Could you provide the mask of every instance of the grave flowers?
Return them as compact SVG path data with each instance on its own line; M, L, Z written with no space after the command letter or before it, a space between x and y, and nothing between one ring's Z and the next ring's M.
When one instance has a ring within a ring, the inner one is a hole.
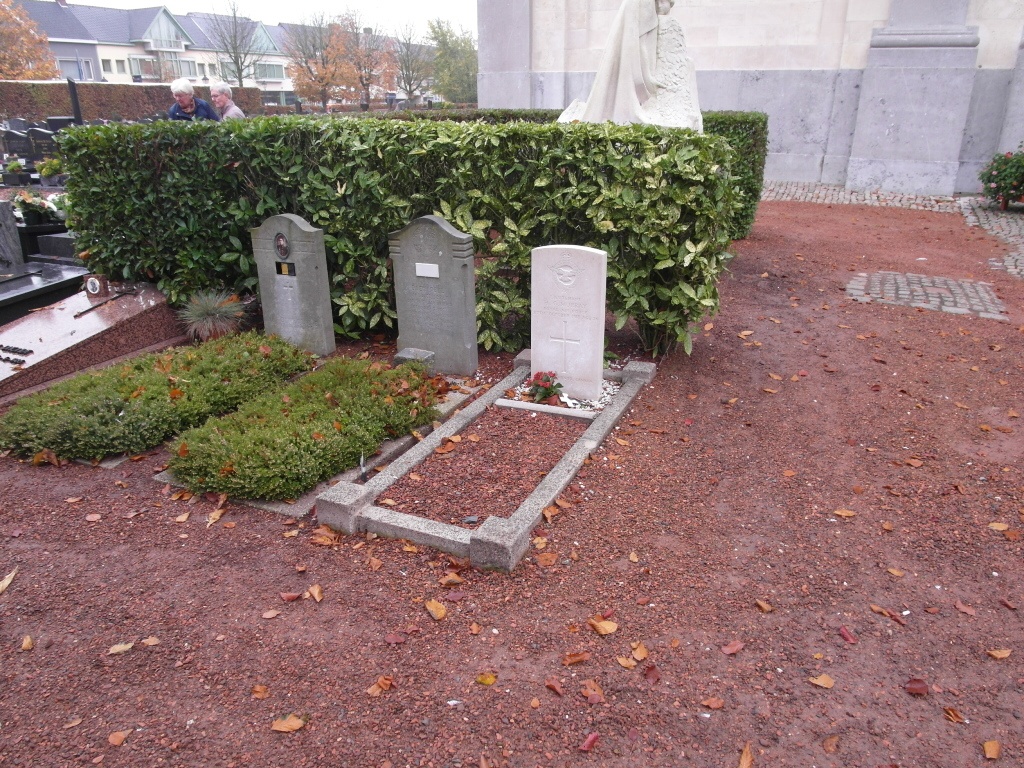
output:
M20 212L20 217L26 225L35 225L45 223L60 223L64 218L66 214L53 200L44 198L40 195L22 190L14 198L16 217Z
M542 402L554 405L560 404L559 395L563 385L557 382L555 372L536 372L528 383L529 387L529 393L534 402L541 403Z
M998 203L1002 210L1007 210L1009 203L1014 202L1024 197L1024 145L1023 143L1016 153L1008 152L995 156L989 164L981 171L979 178L982 183L985 196Z

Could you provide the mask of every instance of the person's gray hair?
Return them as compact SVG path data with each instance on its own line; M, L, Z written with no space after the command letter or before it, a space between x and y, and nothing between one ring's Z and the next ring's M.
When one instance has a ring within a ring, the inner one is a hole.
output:
M223 81L212 85L210 89L211 93L220 93L226 96L229 100L232 99L232 90L229 84Z
M194 92L191 82L185 78L180 78L171 82L170 89L173 95L186 95L191 96Z

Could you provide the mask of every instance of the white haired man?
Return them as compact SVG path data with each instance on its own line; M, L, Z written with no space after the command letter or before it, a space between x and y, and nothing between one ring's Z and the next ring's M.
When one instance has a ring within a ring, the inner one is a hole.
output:
M244 118L245 116L243 112L232 100L232 91L230 86L225 82L221 82L211 86L211 101L219 114L221 120Z
M172 81L170 86L175 102L168 111L168 119L175 120L191 121L207 119L219 122L220 118L209 103L194 96L192 84L185 77Z

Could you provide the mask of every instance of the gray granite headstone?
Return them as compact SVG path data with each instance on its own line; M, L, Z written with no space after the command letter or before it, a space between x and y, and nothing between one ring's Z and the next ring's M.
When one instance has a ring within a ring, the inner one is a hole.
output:
M603 372L607 261L607 252L582 246L555 245L533 249L531 256L531 373L554 371L564 394L578 399L596 400L600 397Z
M11 274L20 273L24 261L17 229L16 221L14 217L12 205L9 201L0 201L0 274Z
M389 247L394 269L399 335L398 350L409 348L434 352L434 369L443 373L473 375L478 366L473 236L459 231L441 217L427 216L416 219L403 229L389 234Z
M315 228L299 216L292 214L272 216L259 227L251 230L266 332L277 335L297 346L318 355L325 356L335 351L333 318L323 230Z

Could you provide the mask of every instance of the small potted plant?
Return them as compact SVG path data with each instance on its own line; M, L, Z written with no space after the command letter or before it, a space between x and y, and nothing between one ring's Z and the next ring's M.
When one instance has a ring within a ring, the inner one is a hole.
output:
M246 306L240 301L238 296L225 291L205 290L192 295L186 305L177 312L190 337L200 341L205 341L236 333L240 330L246 314Z
M528 383L529 389L528 391L534 402L539 403L545 403L551 405L559 405L561 401L559 397L562 388L561 384L557 382L555 372L536 372Z
M5 186L14 187L28 186L31 182L31 174L26 172L21 161L17 159L13 159L8 161L5 169L2 175L3 182Z
M1016 153L1008 152L995 156L991 161L979 174L979 179L982 183L985 196L998 203L1001 209L1005 211L1010 203L1024 200L1024 145L1023 143Z
M38 164L37 169L40 174L42 186L51 186L62 187L66 183L67 177L62 171L62 160L58 157L52 157L44 160Z
M18 192L14 198L15 211L19 213L23 223L27 226L31 226L50 223L61 223L63 219L63 214L54 203L37 194L23 190Z

